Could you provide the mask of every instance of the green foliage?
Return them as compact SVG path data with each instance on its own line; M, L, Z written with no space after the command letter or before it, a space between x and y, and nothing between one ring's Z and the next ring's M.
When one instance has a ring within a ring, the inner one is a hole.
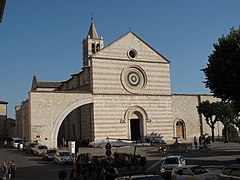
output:
M215 116L214 109L216 105L215 105L216 103L215 102L211 103L207 100L208 101L204 101L199 104L199 106L197 106L198 112L199 114L203 114L203 115L205 118L207 124L212 128L214 128L214 126L217 120Z
M215 124L217 121L221 121L222 122L224 126L224 130L225 142L228 142L229 133L227 128L230 123L235 123L233 124L239 125L240 123L239 117L239 113L237 109L235 107L233 103L221 102L214 102L210 103L208 100L200 103L198 107L197 105L198 112L199 114L203 114L203 115L205 118L206 122L210 127L212 131L212 136L214 140L214 132Z
M207 67L201 70L206 74L206 81L204 82L207 88L213 93L215 97L221 98L224 101L233 102L237 105L240 105L240 28L236 29L232 27L229 34L227 36L223 36L218 39L218 43L213 44L215 50L209 56Z
M218 120L222 122L224 126L224 142L228 142L229 136L228 127L230 123L235 123L239 116L239 114L235 107L233 103L219 102L219 106L215 109L215 115L217 116Z
M229 138L237 138L238 136L238 131L236 127L232 124L230 124L227 126Z
M214 131L215 125L217 121L217 116L215 116L215 110L217 106L218 102L213 102L211 103L207 100L208 101L204 101L199 104L199 106L197 106L198 112L199 114L203 114L203 115L205 118L206 123L210 126L212 133L212 140L214 143Z

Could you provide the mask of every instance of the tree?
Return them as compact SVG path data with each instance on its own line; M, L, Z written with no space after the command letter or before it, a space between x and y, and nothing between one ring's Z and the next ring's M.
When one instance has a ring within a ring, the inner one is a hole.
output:
M199 104L199 106L197 106L198 112L199 114L203 114L203 115L205 118L206 123L210 126L212 135L212 142L214 142L214 135L215 137L214 133L215 125L217 121L217 117L215 115L216 102L211 103L207 100L208 101L204 101Z
M206 87L210 89L211 93L216 97L220 98L224 101L228 102L232 102L237 105L240 112L240 28L236 29L232 27L229 34L227 36L223 36L218 39L218 42L213 45L215 49L212 54L209 55L208 63L206 68L201 70L205 73L206 79L205 83Z
M238 117L239 114L235 107L233 103L219 102L217 103L219 103L215 110L215 114L218 120L219 120L223 123L224 127L223 131L224 137L224 141L225 143L229 142L228 130L228 126L229 124L234 122Z
M237 126L235 126L231 123L230 123L227 128L228 128L228 132L229 138L234 139L236 139L238 136L238 131L236 127Z

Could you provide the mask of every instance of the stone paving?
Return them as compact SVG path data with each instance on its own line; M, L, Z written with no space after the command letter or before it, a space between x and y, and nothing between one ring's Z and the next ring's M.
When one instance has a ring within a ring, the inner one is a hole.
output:
M136 150L136 155L140 154L142 156L146 157L147 161L146 165L144 169L139 169L142 171L152 171L156 170L155 168L159 166L161 159L167 155L174 154L180 154L184 156L187 161L193 163L191 162L199 163L201 166L202 164L213 169L217 169L222 167L227 163L235 163L237 158L240 158L240 144L238 143L231 143L215 142L213 143L212 144L212 149L211 151L199 150L200 149L177 150L168 152L165 154L158 152L158 148L157 147L147 146L137 147ZM105 156L105 151L107 151L103 148L82 147L79 149L79 153L89 153L93 156ZM134 153L134 147L124 147L116 148L114 146L111 150L113 154L115 152L128 153ZM154 172L158 173L158 171Z

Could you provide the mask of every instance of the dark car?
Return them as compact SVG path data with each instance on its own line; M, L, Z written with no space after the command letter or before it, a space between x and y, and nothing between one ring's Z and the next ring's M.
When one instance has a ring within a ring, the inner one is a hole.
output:
M54 160L54 157L56 153L56 150L54 149L48 149L44 150L42 156L44 161L45 160Z

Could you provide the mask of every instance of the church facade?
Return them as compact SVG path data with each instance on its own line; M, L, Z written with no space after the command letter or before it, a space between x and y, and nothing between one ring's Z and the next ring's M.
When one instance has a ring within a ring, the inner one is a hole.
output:
M179 137L186 140L190 140L195 136L205 133L211 133L210 129L206 124L202 116L198 114L196 106L201 102L206 100L213 101L218 101L210 95L190 94L171 94L170 71L170 61L151 47L133 32L129 32L105 47L103 38L99 37L93 21L92 22L87 37L83 41L82 45L83 51L83 64L82 71L76 74L72 74L70 80L59 82L40 82L34 75L32 83L32 87L27 100L16 107L17 135L28 140L39 140L42 144L46 144L50 147L56 147L61 145L63 139L86 139L93 141L109 138L137 140L144 140L147 135L154 133L162 137L166 141L171 140L175 137ZM219 135L220 131L217 128L215 134Z

